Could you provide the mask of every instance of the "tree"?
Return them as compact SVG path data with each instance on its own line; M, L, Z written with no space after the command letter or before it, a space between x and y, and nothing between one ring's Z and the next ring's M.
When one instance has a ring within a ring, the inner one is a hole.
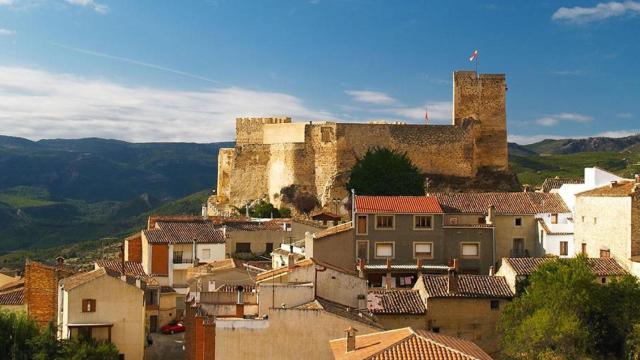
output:
M424 195L424 176L420 174L417 168L410 160L405 153L401 153L385 148L376 148L368 150L364 157L358 160L352 169L350 178L347 184L347 190L355 189L357 194L366 195L413 195L417 196Z
M524 293L506 307L501 317L500 328L502 335L502 350L505 358L516 359L595 359L622 358L625 354L632 354L637 347L638 339L635 325L640 323L640 286L635 278L629 275L607 284L598 284L584 257L579 257L574 259L561 259L549 262L540 267L530 278Z

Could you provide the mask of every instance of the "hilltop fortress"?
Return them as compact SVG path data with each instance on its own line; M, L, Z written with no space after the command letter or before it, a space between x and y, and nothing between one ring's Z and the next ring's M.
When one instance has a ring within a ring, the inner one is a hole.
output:
M479 169L507 170L508 164L505 97L506 93L506 83L504 74L482 74L478 76L472 71L456 71L453 75L453 109L451 125L406 124L398 122L346 123L330 122L292 122L290 117L266 118L236 118L236 144L234 148L224 148L219 150L218 165L217 194L209 200L211 212L222 210L226 205L242 206L249 201L266 197L277 206L281 203L281 189L296 184L297 191L315 195L323 208L329 206L332 199L346 197L348 193L345 187L351 168L371 147L385 147L405 152L422 173L461 177L474 177Z

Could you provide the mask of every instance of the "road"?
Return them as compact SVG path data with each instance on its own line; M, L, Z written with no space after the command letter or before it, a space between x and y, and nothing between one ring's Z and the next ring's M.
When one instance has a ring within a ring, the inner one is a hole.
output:
M153 341L153 345L149 346L145 351L145 360L162 360L166 359L177 360L182 360L186 357L183 349L184 341L184 332L172 335L156 334L151 334Z

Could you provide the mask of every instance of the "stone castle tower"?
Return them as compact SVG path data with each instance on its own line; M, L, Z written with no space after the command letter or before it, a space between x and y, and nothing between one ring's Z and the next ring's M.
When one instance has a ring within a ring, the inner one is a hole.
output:
M452 125L407 124L398 122L352 123L324 122L305 122L293 123L289 117L266 118L236 118L236 144L234 148L220 149L218 159L218 171L217 194L209 200L210 214L214 214L229 205L242 206L249 201L265 197L277 206L281 201L281 189L294 184L298 191L314 195L322 206L328 206L332 198L346 198L348 193L345 187L351 169L358 159L373 147L386 147L406 153L422 173L466 177L474 177L480 168L486 167L496 170L506 170L508 166L506 116L506 83L504 74L482 74L478 76L472 71L458 71L453 73L453 108Z

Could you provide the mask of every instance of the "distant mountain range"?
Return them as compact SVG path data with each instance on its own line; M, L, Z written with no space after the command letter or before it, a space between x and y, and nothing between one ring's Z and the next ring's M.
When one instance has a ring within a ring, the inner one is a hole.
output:
M40 247L101 238L120 234L140 221L139 216L178 199L196 193L204 194L215 188L217 175L217 154L220 147L234 146L233 142L204 144L186 143L132 143L94 138L73 140L47 140L33 141L14 137L0 136L0 252L35 246Z
M123 235L144 225L146 216L152 213L168 214L199 213L200 206L216 186L218 148L234 146L233 142L204 144L186 143L133 143L95 138L72 140L49 140L31 141L23 138L0 136L0 253L12 250L49 247ZM521 183L537 185L550 176L580 177L585 166L597 166L627 176L640 171L640 135L621 138L602 138L547 140L527 145L509 144L510 164Z

